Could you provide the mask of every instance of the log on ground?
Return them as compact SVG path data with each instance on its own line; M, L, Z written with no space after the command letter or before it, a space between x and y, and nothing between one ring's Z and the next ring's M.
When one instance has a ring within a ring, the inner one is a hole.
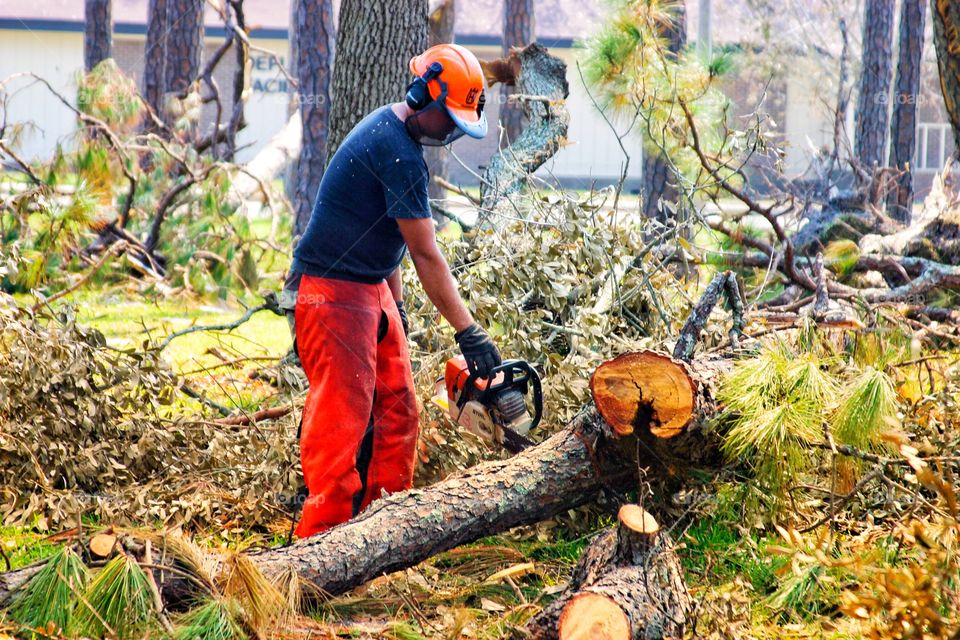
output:
M661 529L653 517L637 505L625 505L620 509L618 526L604 531L586 548L566 591L528 623L527 630L535 640L618 640L682 638L691 606L679 562L668 534Z

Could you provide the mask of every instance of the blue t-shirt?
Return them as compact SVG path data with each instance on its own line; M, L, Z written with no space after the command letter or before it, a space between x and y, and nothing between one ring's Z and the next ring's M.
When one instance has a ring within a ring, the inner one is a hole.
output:
M396 218L425 218L431 216L427 195L428 173L421 145L408 135L404 124L388 105L369 114L350 132L326 167L309 223L295 251L291 270L311 275L377 284L391 274L400 264L406 248Z

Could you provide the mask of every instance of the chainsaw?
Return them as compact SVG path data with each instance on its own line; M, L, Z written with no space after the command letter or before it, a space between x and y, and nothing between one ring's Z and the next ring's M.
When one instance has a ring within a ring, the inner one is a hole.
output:
M449 360L446 365L445 376L438 381L433 402L442 408L454 421L489 444L501 445L509 451L516 453L534 444L526 435L539 424L543 411L543 403L541 381L534 369L524 360L508 360L493 369L489 379L483 379L471 374L462 355ZM533 413L529 412L525 396L532 387Z

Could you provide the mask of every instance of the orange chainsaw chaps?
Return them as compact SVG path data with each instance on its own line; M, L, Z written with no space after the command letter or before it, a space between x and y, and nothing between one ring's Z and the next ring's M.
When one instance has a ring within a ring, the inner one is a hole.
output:
M372 285L304 275L300 285L296 309L298 351L310 386L303 412L301 443L301 464L309 493L295 532L301 538L314 535L352 518L385 491L391 493L411 488L418 431L418 412L406 340L395 302L386 283Z

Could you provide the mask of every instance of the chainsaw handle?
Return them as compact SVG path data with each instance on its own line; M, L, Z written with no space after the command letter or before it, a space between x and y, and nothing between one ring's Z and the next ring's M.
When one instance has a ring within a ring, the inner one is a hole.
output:
M530 368L529 375L532 386L533 393L534 415L529 430L531 431L537 427L541 420L543 412L543 398L541 380L538 374Z

